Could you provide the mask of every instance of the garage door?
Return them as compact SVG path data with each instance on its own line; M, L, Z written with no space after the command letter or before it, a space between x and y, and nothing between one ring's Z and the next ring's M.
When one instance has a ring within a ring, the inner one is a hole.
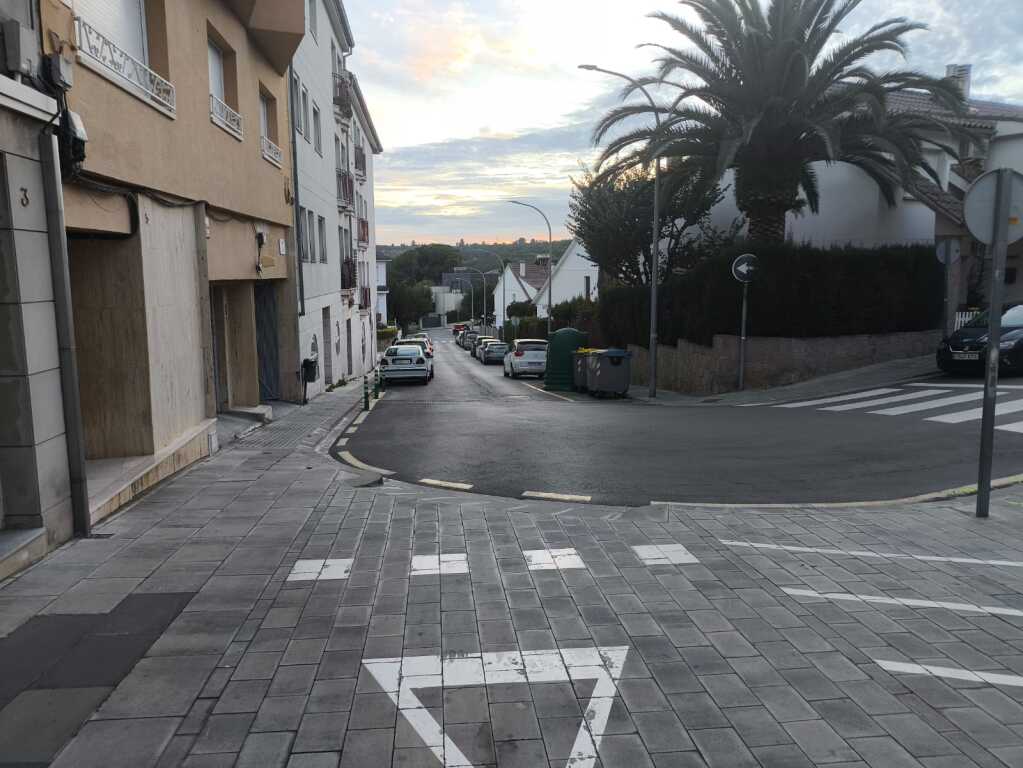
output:
M147 48L145 31L144 0L74 0L75 12L107 37L122 50L141 62L148 64Z

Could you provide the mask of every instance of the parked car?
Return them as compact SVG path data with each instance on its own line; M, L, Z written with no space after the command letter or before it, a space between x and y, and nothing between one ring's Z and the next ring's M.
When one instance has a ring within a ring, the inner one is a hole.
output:
M431 376L431 368L422 348L417 345L401 344L387 348L380 362L381 372L387 382L402 380L409 380L418 381L425 385L429 383Z
M452 332L454 336L458 336L461 332L467 329L466 324L462 323L457 323L452 326Z
M985 311L940 343L936 355L937 366L945 373L978 373L984 370L987 349L989 314ZM1001 318L1001 332L999 356L1000 368L1008 372L1023 372L1023 305L1016 305L1005 310Z
M472 344L479 335L477 331L469 329L471 330L467 330L462 338L462 348L467 350L470 349Z
M504 373L505 377L517 378L522 375L536 375L541 377L545 376L548 341L533 339L518 339L511 344L504 358Z
M508 350L508 345L500 341L487 342L481 347L480 358L481 362L485 365L502 362Z
M478 359L478 348L483 342L488 341L497 340L493 337L489 336L477 336L472 343L470 350L472 356Z
M431 379L434 378L434 349L432 344L427 339L415 338L403 340L401 344L410 346L414 345L422 349L426 358L429 369Z

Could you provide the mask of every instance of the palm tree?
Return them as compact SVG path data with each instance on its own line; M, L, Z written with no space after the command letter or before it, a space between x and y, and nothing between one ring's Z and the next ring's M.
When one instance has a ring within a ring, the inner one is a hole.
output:
M896 206L900 188L911 186L921 172L938 179L924 152L931 145L956 156L947 140L959 131L950 122L932 116L889 109L892 95L907 92L930 99L953 114L962 111L965 99L955 82L904 69L875 74L864 61L878 52L906 53L905 35L925 26L900 17L878 22L854 39L839 38L839 29L862 0L772 0L766 11L758 0L681 0L681 4L695 12L700 24L665 13L654 13L686 41L684 47L651 45L661 51L657 73L636 82L676 96L670 105L622 105L605 115L594 132L595 143L601 143L613 129L646 114L661 118L657 127L630 130L610 140L599 161L603 174L614 174L652 162L655 157L668 158L668 178L697 174L715 180L732 169L737 207L748 219L751 240L772 243L784 241L786 213L807 207L816 214L821 206L813 162L850 163L874 179L889 206ZM625 99L639 86L631 85L622 95Z

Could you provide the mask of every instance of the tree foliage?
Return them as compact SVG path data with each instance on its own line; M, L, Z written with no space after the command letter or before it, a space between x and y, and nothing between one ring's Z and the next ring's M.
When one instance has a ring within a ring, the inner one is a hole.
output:
M416 247L408 250L394 258L388 265L388 285L411 284L426 282L432 285L439 284L443 273L452 271L455 266L461 265L462 259L458 249L442 244L431 244Z
M434 307L433 296L428 282L420 283L399 283L390 287L389 301L392 305L397 322L400 327L405 328L411 324L418 322L421 317L433 311Z
M576 181L571 195L568 229L585 247L589 258L600 267L602 278L630 285L649 284L653 230L653 207L654 185L652 174L640 167L615 175L594 175L588 171L582 181ZM718 187L695 176L675 179L672 185L663 185L660 191L660 237L659 280L663 281L673 269L689 267L698 256L694 246L702 230L708 230L710 209L724 197Z
M924 152L934 146L954 156L960 131L951 120L892 108L892 97L907 93L928 99L952 118L966 103L954 79L938 79L904 68L876 74L866 63L878 53L906 54L906 35L926 27L902 17L878 21L857 37L844 33L850 15L863 0L772 0L766 7L756 0L680 0L698 21L661 12L653 15L679 35L681 46L650 45L660 52L657 71L624 91L626 99L641 86L653 86L672 97L671 103L626 104L609 112L596 126L595 139L599 144L611 135L600 160L602 170L613 175L632 168L649 166L655 156L669 158L670 177L720 179L727 170L734 171L737 208L747 217L752 241L780 243L784 238L786 214L807 207L816 214L821 204L814 163L849 163L873 178L889 206L897 205L900 187L912 186L921 173L939 180ZM635 118L654 118L655 127L634 128Z
M507 307L507 317L514 318L536 317L537 313L537 309L536 305L529 301L521 301L519 302L510 302Z

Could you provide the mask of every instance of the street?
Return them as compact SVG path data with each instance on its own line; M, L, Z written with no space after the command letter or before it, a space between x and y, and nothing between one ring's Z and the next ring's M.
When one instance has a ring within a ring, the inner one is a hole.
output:
M447 329L436 331L435 379L429 386L393 385L372 415L348 437L346 449L362 463L394 472L397 479L418 483L424 479L471 486L475 492L518 498L527 493L588 497L592 502L641 507L654 501L728 504L845 503L914 497L976 483L981 387L975 380L947 378L883 387L817 400L743 407L720 405L668 406L625 401L597 400L581 395L543 392L540 379L504 379L500 365L483 366L447 338ZM1023 436L1019 428L1005 429L1023 420L1023 391L1018 380L1008 378L999 405L995 478L1023 472Z

